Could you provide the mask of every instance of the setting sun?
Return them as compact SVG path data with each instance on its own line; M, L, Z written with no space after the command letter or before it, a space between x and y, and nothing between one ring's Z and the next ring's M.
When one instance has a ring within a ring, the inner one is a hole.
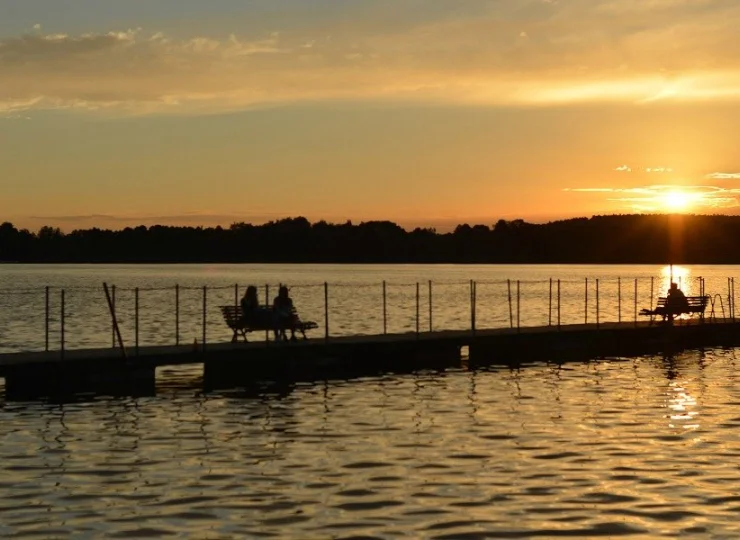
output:
M662 203L666 210L671 211L678 212L687 210L691 202L691 196L687 193L677 190L673 190L664 194Z

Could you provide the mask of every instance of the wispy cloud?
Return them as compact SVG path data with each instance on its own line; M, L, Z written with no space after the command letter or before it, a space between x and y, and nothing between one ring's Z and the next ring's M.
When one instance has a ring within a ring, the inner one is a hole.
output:
M580 0L544 2L540 0L502 0L493 4L476 3L474 8L424 10L424 1L415 2L421 13L438 13L438 17L409 15L402 2L377 2L385 17L352 17L334 27L309 23L277 33L270 29L248 36L175 38L161 33L131 30L74 35L46 33L38 25L31 34L0 40L0 111L49 108L108 109L136 113L220 111L300 101L347 99L485 105L516 104L529 106L594 101L630 102L740 100L740 45L735 30L740 22L740 3L727 1L651 0ZM360 3L345 9L361 9ZM403 10L404 18L393 16Z
M624 210L643 212L657 212L669 210L671 206L671 202L677 195L684 203L688 211L724 210L740 206L740 188L726 188L715 186L698 185L688 186L666 185L651 185L645 186L622 188L568 188L563 191L586 193L595 193L609 195L603 200L622 203Z
M627 165L622 165L615 168L614 167L614 171L619 172L631 172L632 170L632 168Z
M740 179L740 173L730 173L717 172L706 175L707 180L708 179L722 180L729 179Z

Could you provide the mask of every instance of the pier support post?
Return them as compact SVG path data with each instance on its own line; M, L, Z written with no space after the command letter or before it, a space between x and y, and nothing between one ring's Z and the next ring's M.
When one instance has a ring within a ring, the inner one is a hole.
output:
M622 298L621 291L621 279L622 278L618 277L618 322L622 323L621 322Z
M585 288L584 319L584 324L588 324L588 278L585 278Z
M553 286L553 282L552 278L549 278L549 293L548 314L548 326L552 326L552 298Z
M560 330L561 320L561 282L559 278L557 281L557 324L558 330Z

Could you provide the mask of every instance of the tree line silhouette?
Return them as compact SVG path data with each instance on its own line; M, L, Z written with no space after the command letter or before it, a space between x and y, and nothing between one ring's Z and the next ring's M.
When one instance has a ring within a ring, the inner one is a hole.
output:
M390 221L333 224L322 221L312 223L302 217L283 219L259 225L236 223L227 228L215 227L139 226L120 230L86 229L63 233L60 229L46 226L34 233L6 222L0 225L0 261L38 263L393 263L521 263L663 264L667 263L720 264L740 263L740 216L708 215L644 215L640 214L585 217L535 224L519 219L510 221L500 220L491 226L460 224L452 232L440 233L431 228L418 228L408 231Z

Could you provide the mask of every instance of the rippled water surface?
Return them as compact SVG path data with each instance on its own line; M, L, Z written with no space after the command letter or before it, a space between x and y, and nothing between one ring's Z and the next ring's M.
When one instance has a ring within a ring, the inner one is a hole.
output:
M203 395L198 389L197 369L160 372L157 397L133 399L92 398L71 404L5 403L0 410L2 441L0 448L0 536L32 538L132 538L173 536L200 538L509 538L570 536L732 538L740 535L737 514L740 509L740 402L735 349L689 352L673 358L652 357L475 371L465 369L275 387Z

